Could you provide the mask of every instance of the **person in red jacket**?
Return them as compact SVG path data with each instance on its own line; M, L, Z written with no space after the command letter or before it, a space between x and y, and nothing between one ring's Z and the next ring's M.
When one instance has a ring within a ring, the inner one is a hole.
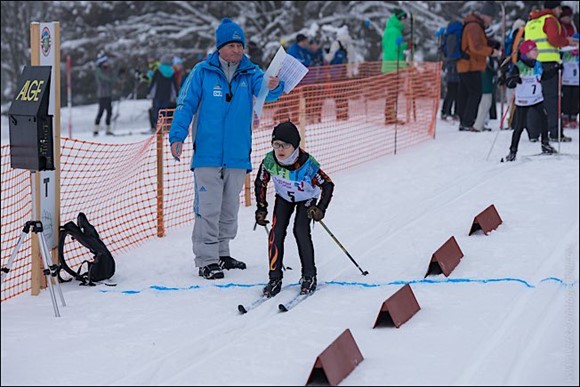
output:
M562 128L558 132L559 124L559 71L552 71L560 68L561 64L559 48L574 44L572 37L567 37L565 29L561 25L558 19L562 12L561 1L544 1L544 9L530 12L530 19L526 25L525 30L525 35L526 39L534 40L538 47L539 55L537 59L542 65L544 73L549 73L554 75L550 77L543 76L542 81L542 87L545 107L548 115L548 122L549 136L551 141L557 141L568 142L572 140L570 137L565 136Z

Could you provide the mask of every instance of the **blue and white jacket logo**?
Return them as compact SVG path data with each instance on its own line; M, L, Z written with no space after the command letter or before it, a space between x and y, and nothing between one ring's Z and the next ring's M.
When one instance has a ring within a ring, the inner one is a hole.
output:
M242 80L242 81L239 86L240 87L247 88L248 86L246 82Z
M213 89L213 96L216 97L222 97L223 95L222 89L220 84L216 84Z

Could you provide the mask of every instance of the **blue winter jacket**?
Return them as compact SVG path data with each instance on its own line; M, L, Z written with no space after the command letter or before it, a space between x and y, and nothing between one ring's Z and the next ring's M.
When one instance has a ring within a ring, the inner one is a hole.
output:
M217 167L246 169L249 173L252 169L250 157L252 144L253 98L258 95L263 80L264 72L244 55L229 85L226 76L220 67L219 56L217 50L204 61L197 64L187 78L181 89L169 134L169 143L183 142L188 134L188 129L194 115L197 115L192 125L194 155L191 164L192 171L198 167ZM284 84L281 80L279 86L267 94L266 102L276 101L283 92ZM226 101L226 95L231 95L231 102Z

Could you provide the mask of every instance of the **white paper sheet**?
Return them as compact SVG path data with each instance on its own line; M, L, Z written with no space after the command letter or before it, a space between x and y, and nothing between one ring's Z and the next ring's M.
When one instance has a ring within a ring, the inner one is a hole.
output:
M280 81L284 81L285 85L284 92L288 94L302 79L309 70L293 57L287 54L282 46L281 46L272 60L264 75L260 91L254 105L254 110L258 118L260 118L265 100L269 91L267 85L270 76L278 76Z

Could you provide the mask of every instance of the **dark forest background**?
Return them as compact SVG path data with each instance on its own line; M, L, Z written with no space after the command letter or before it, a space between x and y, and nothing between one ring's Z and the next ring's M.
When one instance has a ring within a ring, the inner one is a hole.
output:
M30 23L59 21L61 30L61 69L62 91L66 90L65 61L68 54L72 61L73 105L95 103L94 62L99 52L103 51L111 58L114 67L122 71L122 85L116 98L126 97L136 90L138 99L146 96L146 85L137 83L136 72L146 72L148 60L157 59L166 54L183 57L186 68L190 68L215 48L215 29L223 17L230 17L244 28L247 41L255 43L259 50L249 53L252 58L268 63L281 43L287 47L299 32L319 39L323 46L330 46L337 28L347 24L360 61L376 61L381 59L381 39L385 24L395 7L403 8L413 15L413 29L408 22L405 34L415 42L414 59L418 61L437 61L438 57L436 31L452 20L459 19L480 6L481 2L421 1L215 1L1 1L1 93L3 113L15 94L16 83L24 65L30 64ZM525 18L532 9L541 7L542 1L506 1L496 3L498 15L493 25L497 37L501 38L503 29L502 8L505 7L505 25L508 31L516 17ZM66 105L66 92L61 92L62 105Z

